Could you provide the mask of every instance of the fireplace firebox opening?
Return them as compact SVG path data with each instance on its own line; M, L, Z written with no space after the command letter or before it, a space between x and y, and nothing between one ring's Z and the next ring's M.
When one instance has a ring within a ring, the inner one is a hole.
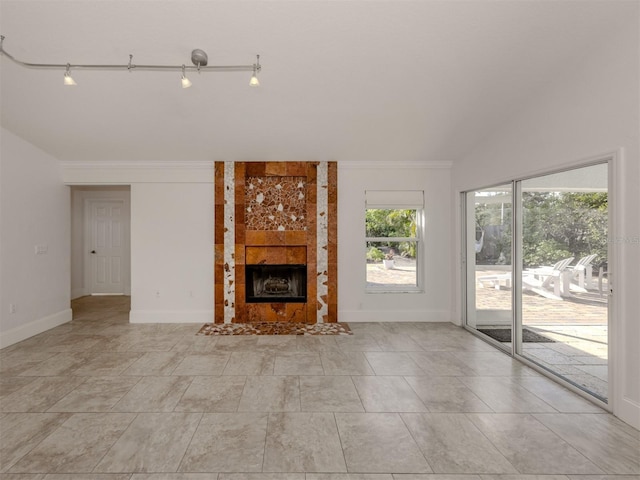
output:
M246 303L306 303L307 299L306 287L307 283L307 265L269 265L261 264L259 265L246 265L245 275L246 283Z

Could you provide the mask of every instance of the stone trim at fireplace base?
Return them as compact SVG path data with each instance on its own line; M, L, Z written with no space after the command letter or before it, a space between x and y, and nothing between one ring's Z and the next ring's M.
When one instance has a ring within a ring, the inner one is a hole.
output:
M302 324L298 324L287 322L266 322L262 323L257 323L243 324L239 323L225 324L205 324L197 333L197 335L215 336L238 335L311 335L316 336L325 335L352 335L353 333L348 325L349 324L336 322L330 323Z

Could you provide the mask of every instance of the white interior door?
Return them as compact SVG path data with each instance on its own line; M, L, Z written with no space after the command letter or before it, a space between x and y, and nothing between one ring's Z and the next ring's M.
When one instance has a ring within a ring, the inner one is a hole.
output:
M125 200L88 200L89 223L90 235L88 256L89 260L90 282L91 294L124 294L124 283L125 251L126 240L125 235Z

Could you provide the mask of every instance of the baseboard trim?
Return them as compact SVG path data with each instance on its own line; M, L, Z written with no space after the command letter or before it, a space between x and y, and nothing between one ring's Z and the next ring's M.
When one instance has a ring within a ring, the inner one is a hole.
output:
M72 320L72 309L66 309L53 314L17 327L5 332L0 332L0 348L4 348L49 330Z
M640 404L627 397L622 397L614 409L613 414L626 423L637 429L640 429Z
M129 314L130 323L212 323L214 319L214 314L213 310L175 310L171 311L163 310L159 311L145 310L131 310Z
M337 319L341 322L426 322L430 323L445 322L451 322L451 312L442 310L409 310L405 311L399 310L388 311L380 310L339 310Z

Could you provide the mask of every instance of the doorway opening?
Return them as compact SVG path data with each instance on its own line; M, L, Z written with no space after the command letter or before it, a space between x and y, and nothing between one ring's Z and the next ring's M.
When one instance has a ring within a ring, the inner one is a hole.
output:
M131 295L130 225L130 186L71 186L71 298L75 299L86 295Z

